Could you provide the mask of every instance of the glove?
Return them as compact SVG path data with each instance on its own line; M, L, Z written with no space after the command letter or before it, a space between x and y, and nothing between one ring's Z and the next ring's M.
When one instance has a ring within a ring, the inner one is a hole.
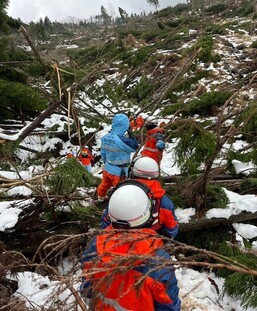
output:
M159 140L158 140L156 144L157 149L160 151L162 151L165 147L165 143L163 141Z

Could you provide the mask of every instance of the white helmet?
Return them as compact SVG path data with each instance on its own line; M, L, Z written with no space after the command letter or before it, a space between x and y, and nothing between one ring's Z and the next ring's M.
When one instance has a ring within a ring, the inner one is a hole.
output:
M136 159L133 166L132 171L133 177L140 177L144 178L153 179L157 178L159 175L159 170L158 165L156 161L149 157L141 157L137 159Z
M150 199L142 187L140 187L134 184L124 184L117 188L113 193L109 200L108 215L110 219L113 224L125 224L132 228L140 227L147 223L151 217L151 208L152 204Z
M146 126L153 125L158 126L158 118L155 116L149 116L148 118L147 116L146 123L145 121Z

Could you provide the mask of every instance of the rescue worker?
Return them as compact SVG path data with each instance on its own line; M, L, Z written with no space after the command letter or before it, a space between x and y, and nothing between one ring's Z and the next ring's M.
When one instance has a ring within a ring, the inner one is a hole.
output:
M136 123L133 117L131 116L129 119L130 124L130 128L133 132L136 128Z
M100 234L93 238L83 255L82 260L83 280L80 288L82 295L91 298L89 305L93 310L100 311L121 310L160 311L164 310L177 311L181 310L181 302L179 298L179 290L174 269L171 265L159 267L163 260L169 260L170 256L164 249L164 241L150 228L152 221L151 208L152 202L142 188L134 185L124 185L116 189L110 198L109 205L109 217L111 220L111 225Z
M121 180L127 177L128 173L128 167L130 163L130 157L131 153L135 152L138 147L137 141L133 138L130 130L129 129L129 121L128 117L124 114L116 114L112 121L112 128L110 132L104 136L101 140L101 156L104 163L103 175L102 180L100 184L97 189L98 201L99 203L103 202L107 199L106 195L108 190L112 187L116 186L119 182ZM125 135L127 133L129 137Z
M154 220L152 224L151 228L161 234L170 238L175 238L178 233L179 227L176 215L175 214L173 202L165 195L165 191L162 187L159 181L155 180L159 177L159 171L157 163L151 158L147 157L141 157L136 159L132 165L131 180L124 181L129 184L135 181L143 184L147 186L150 191L148 195L152 198L154 204L151 212ZM101 228L103 229L109 226L111 222L108 216L108 208L104 212L101 219Z
M154 117L148 117L145 124L145 127L147 131L146 141L141 152L141 155L150 157L156 161L159 166L162 158L162 154L165 147L164 136L164 132L163 128L158 127L158 120Z
M93 156L88 148L88 146L84 146L81 151L78 157L78 159L85 168L89 173L92 173L92 162L94 161L94 157Z
M166 122L165 123L164 121L160 123L159 127L162 128L163 128L167 125Z
M70 148L69 146L68 151L66 155L67 158L71 158L76 157L76 153L71 146Z
M136 130L140 130L143 126L144 124L144 120L142 116L143 115L139 115L136 119L136 125L135 123Z

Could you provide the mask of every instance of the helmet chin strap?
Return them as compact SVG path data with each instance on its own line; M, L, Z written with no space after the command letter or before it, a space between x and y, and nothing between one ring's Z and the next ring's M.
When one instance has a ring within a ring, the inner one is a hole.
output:
M132 227L130 225L129 222L121 220L116 220L118 221L112 222L112 226L116 229L128 229Z
M138 226L132 227L131 226L128 221L118 220L114 222L112 222L112 224L113 228L118 229L130 229L145 228L149 228L151 227L154 220L154 218L152 216L152 212L151 210L151 214L149 218L145 223Z
M153 124L148 124L147 126L146 124L146 129L149 130L153 129L157 127L157 125Z
M152 212L151 215L147 221L143 226L142 224L142 227L147 228L153 227L152 226L154 220L152 216Z

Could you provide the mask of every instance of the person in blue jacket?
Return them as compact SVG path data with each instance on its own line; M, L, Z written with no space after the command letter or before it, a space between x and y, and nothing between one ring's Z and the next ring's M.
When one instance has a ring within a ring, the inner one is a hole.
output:
M104 163L103 175L102 180L100 184L97 189L98 202L104 202L107 198L106 196L107 192L111 187L115 187L119 182L121 180L127 177L128 171L128 167L130 163L130 157L133 152L135 152L138 147L138 142L133 138L129 129L129 121L128 117L124 114L116 114L112 121L112 128L110 132L104 136L101 140L101 157Z

